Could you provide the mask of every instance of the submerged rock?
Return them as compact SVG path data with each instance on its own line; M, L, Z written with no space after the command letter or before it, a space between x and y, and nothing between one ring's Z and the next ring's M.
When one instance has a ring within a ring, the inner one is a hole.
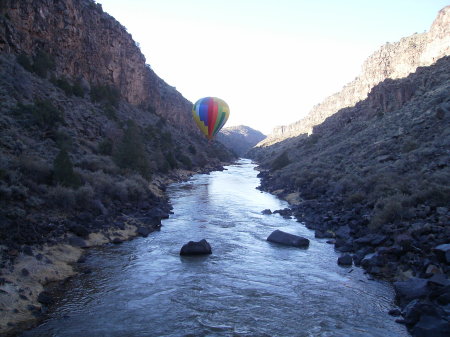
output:
M182 247L180 251L180 255L188 256L191 255L204 255L211 254L212 250L210 244L204 239L201 240L197 242L191 241L190 241Z
M305 238L278 230L273 231L267 239L267 241L268 241L285 245L302 248L307 248L309 245L309 240Z

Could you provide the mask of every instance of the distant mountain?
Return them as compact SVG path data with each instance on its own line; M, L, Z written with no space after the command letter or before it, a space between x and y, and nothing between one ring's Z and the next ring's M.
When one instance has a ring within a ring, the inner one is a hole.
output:
M233 151L240 156L245 156L248 151L258 143L266 138L264 134L247 126L239 125L241 126L234 126L225 128L221 130L217 137L217 140Z

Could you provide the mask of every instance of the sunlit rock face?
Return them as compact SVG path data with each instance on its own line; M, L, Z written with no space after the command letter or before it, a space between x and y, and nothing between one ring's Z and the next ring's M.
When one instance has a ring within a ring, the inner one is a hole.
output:
M0 52L34 55L39 51L44 51L54 58L57 73L73 79L81 79L88 85L111 85L119 89L121 97L131 104L146 107L176 124L195 129L190 115L192 103L185 99L175 88L170 86L155 74L146 61L138 46L124 26L102 10L101 5L89 0L63 0L59 1L43 0L33 0L13 1L5 0L1 10L8 14L6 17L0 16Z
M341 91L330 96L320 103L313 107L306 117L290 125L276 127L268 138L261 142L259 146L266 146L287 138L294 137L304 133L311 133L314 126L319 124L331 115L343 108L352 106L366 98L373 87L386 79L396 79L405 77L411 73L415 72L418 67L431 65L444 56L450 55L450 5L439 12L429 31L403 38L398 42L386 44L376 51L364 62L360 75L351 82L344 86Z

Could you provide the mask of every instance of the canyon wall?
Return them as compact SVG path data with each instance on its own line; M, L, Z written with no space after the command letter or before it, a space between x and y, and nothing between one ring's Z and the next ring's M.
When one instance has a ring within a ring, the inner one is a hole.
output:
M411 73L415 72L418 67L431 65L444 56L450 55L450 5L439 12L429 31L403 38L399 41L394 43L387 43L369 57L364 63L360 74L356 79L344 86L341 91L330 96L320 103L313 107L306 117L292 124L275 128L270 136L260 143L260 146L266 146L287 138L294 137L306 133L310 134L314 126L322 123L325 119L343 108L349 107L366 98L373 87L386 79L396 79L405 77Z
M121 97L129 103L150 109L175 124L186 126L191 130L196 129L190 114L192 104L181 95L175 88L170 86L155 74L146 61L137 44L123 26L111 16L103 11L101 5L89 0L2 0L0 8L0 52L19 54L35 55L39 52L45 52L53 58L57 73L74 80L81 80L86 86L95 85L106 85L113 86L119 90Z

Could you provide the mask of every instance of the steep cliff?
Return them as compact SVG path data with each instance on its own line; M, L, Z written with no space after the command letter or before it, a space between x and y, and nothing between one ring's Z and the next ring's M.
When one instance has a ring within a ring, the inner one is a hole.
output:
M150 68L126 29L102 10L100 5L88 0L0 0L0 313L0 335L19 331L39 318L49 303L41 293L48 282L61 280L76 273L73 267L85 248L110 242L118 243L139 235L145 236L161 226L161 219L169 217L170 205L163 191L169 182L187 178L196 172L208 172L233 159L233 155L219 142L209 143L197 130L191 118L192 104L155 74Z
M418 67L430 65L443 56L450 55L450 5L439 12L429 31L403 38L399 42L387 43L369 57L362 66L361 74L356 79L344 86L341 91L330 96L318 105L314 106L307 116L292 124L275 128L271 134L259 146L265 146L287 138L297 136L304 133L310 134L314 126L319 124L340 109L353 106L358 102L365 99L372 88L385 79L395 79L402 78L415 71Z
M191 103L182 97L180 93L160 79L145 62L145 58L133 38L120 23L103 11L101 5L89 0L43 0L39 1L31 0L16 1L12 0L2 0L1 10L4 15L0 16L0 52L33 55L44 52L51 56L54 61L56 73L65 76L74 81L79 80L87 86L108 85L116 87L122 98L129 103L150 109L172 122L195 130L195 126L190 115Z
M239 156L245 156L248 150L267 137L259 131L253 129L247 126L239 125L241 126L237 126L227 127L222 129L217 136L217 140L223 144L228 148L232 150Z

